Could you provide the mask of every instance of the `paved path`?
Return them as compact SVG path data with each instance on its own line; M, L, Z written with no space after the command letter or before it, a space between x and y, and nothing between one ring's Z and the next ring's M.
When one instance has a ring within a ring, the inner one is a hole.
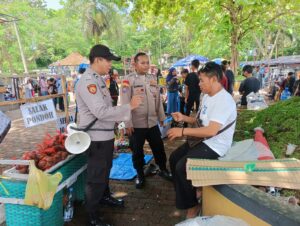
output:
M133 226L150 226L159 225L164 226L173 225L183 220L184 212L176 211L175 204L174 206L175 195L172 183L164 180L156 175L147 178L146 187L142 190L135 189L133 181L111 181L111 190L120 194L125 195L126 206L122 209L119 208L99 207L101 212L106 220L116 226L128 225ZM41 142L46 133L55 134L56 128L56 123L53 122L30 128L24 128L24 123L21 117L20 111L14 111L5 113L12 119L12 126L8 134L0 145L0 158L9 159L15 157L19 158L25 150L34 150L37 143ZM65 225L69 226L80 226L85 225L85 213L83 205L77 204L76 206L74 219ZM168 156L182 141L170 142L166 140L164 142ZM146 145L146 151L150 151ZM63 115L61 112L59 115Z

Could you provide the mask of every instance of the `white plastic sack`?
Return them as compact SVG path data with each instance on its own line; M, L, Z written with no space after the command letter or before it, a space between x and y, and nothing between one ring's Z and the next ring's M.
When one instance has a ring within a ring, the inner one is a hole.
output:
M175 225L176 226L250 226L246 222L240 219L227 216L215 215L217 216L209 217L197 217L192 219L188 219L180 223Z
M260 93L255 93L251 92L251 93L247 95L247 109L250 110L259 110L267 108L268 106L264 99L263 95L259 94Z
M219 157L219 160L226 161L244 161L257 160L259 156L259 154L255 145L253 139L248 139L239 142L235 142L231 148L228 151L225 156L221 157Z

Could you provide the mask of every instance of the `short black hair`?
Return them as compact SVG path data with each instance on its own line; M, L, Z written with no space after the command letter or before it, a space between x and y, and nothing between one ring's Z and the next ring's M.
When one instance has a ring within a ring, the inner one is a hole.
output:
M293 72L289 72L288 75L288 76L292 76L294 73Z
M196 59L192 61L191 64L193 66L197 69L198 69L200 64L199 60Z
M50 78L49 79L50 82L54 82L56 80L52 77Z
M224 72L225 73L227 69L226 66L228 64L223 64L222 62L221 66L222 72Z
M188 69L183 69L181 72L181 74L188 74L189 73Z
M216 76L219 82L220 81L221 81L223 76L223 72L222 71L221 66L216 63L212 61L208 61L210 62L205 63L200 69L198 73L204 73L209 77L211 77Z
M228 63L228 61L226 60L222 60L221 63L223 65L227 65Z
M252 74L253 71L253 67L250 65L245 65L242 70L244 73L246 70L247 73Z
M138 61L138 57L143 56L149 56L144 52L138 52L134 57L134 62L136 63Z
M86 70L86 68L79 68L78 72L80 73L78 74L83 74Z

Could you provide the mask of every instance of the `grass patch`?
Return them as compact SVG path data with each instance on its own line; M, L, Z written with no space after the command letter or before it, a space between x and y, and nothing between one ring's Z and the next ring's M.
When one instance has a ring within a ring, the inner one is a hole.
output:
M240 141L245 139L254 138L254 128L260 126L265 130L265 135L272 151L276 158L284 158L287 144L290 143L298 145L298 146L294 153L291 157L300 158L300 97L294 97L286 101L281 101L261 111L251 111L245 110L238 113L238 117L235 135L234 138L235 141Z
M254 133L253 129L259 126L266 130L264 134L275 157L276 158L285 158L286 147L288 143L296 144L297 147L293 154L289 157L300 159L300 97L294 97L286 101L281 101L276 103L261 111L251 111L245 110L238 113L238 117L234 139L236 141L240 141L246 139L254 138ZM283 196L294 196L300 199L300 191L298 190L282 189L281 194Z

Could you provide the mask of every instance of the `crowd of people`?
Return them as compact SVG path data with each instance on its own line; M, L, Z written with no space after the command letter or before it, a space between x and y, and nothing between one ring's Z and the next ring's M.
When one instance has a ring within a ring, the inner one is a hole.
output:
M144 145L147 140L153 153L155 161L159 168L158 175L167 180L173 182L176 193L176 207L180 209L187 209L187 218L196 217L200 207L196 190L186 176L186 164L187 158L200 158L215 159L225 155L231 145L235 128L236 114L236 105L232 95L234 78L233 74L227 66L228 62L224 62L221 66L213 62L209 62L201 66L198 60L191 62L191 72L184 68L181 72L183 83L179 82L176 69L171 68L166 79L168 102L166 112L163 106L161 95L161 90L157 81L157 77L149 72L150 68L149 57L146 53L140 52L134 56L134 71L122 79L120 90L120 104L115 107L115 100L117 96L112 93L106 83L105 79L111 68L113 60L117 61L121 59L111 53L108 47L101 45L95 45L90 51L89 57L91 64L78 81L76 87L76 98L79 115L79 129L86 131L90 135L92 142L87 152L88 160L87 170L86 197L87 225L96 226L110 225L100 218L97 212L97 207L100 202L116 206L124 206L124 200L112 197L109 185L109 173L112 166L112 159L114 139L114 127L116 122L124 121L132 152L133 165L137 172L135 187L141 190L146 184L144 169L145 165L144 156ZM184 124L187 126L171 128L167 134L170 140L185 136L194 138L193 144L188 142L174 150L169 159L170 171L166 168L168 161L158 125L163 126L167 115L173 118L175 122ZM191 114L193 107L197 114ZM115 82L111 82L112 86L116 86ZM198 100L202 94L202 102Z
M200 101L201 90L199 86L199 75L200 61L196 59L191 62L190 67L190 71L186 68L182 69L180 73L181 74L182 82L178 79L177 72L175 68L170 68L168 74L166 78L167 90L167 114L179 111L183 114L189 116L192 110L198 111L199 107ZM233 95L233 90L235 79L233 71L230 68L230 61L223 60L220 66L222 70L222 74L220 82L225 90L231 95Z
M134 56L134 71L123 78L119 89L117 78L117 72L111 69L113 60L117 61L121 59L110 52L109 48L103 45L96 45L90 51L89 57L91 65L76 82L76 98L79 115L79 129L86 131L90 136L92 141L87 153L88 158L87 175L87 181L85 191L86 197L87 225L94 226L107 226L103 219L99 218L97 207L100 202L114 206L124 206L124 200L113 198L109 185L109 175L112 164L114 145L114 127L117 122L124 121L132 152L132 161L137 173L135 184L136 189L143 189L146 184L144 153L144 145L147 140L153 153L155 161L159 168L158 175L167 180L173 182L176 193L176 208L187 210L186 218L192 218L198 215L200 209L199 200L201 195L186 177L186 164L188 158L217 159L227 153L232 144L237 115L236 103L233 97L234 75L229 66L230 62L224 60L220 66L212 61L200 66L199 60L192 60L190 70L182 69L180 73L182 79L180 79L175 68L170 68L166 78L167 98L167 106L165 110L161 96L162 92L157 76L149 73L150 69L149 56L141 51ZM242 105L247 105L246 96L252 92L258 92L264 85L262 80L256 76L251 65L245 65L242 70L245 80L241 82L239 89ZM170 141L180 137L187 137L187 142L173 151L169 159L170 170L167 169L167 158L162 138L159 130L159 126L163 127L166 116L172 117L175 126L166 133ZM292 86L289 78L284 86ZM119 95L121 100L118 105ZM109 85L107 78L109 74ZM175 125L184 125L179 127Z
M176 194L175 201L176 208L187 210L186 218L192 218L198 215L200 208L199 201L201 195L187 178L186 165L188 158L217 159L227 153L232 144L237 116L237 107L234 97L234 89L235 77L233 72L230 68L230 62L225 60L220 65L211 61L201 66L199 60L193 60L189 68L183 68L180 72L180 76L175 68L170 68L166 78L167 100L167 105L165 110L162 95L162 90L158 83L158 72L152 75L149 57L145 52L138 52L134 58L134 71L122 79L120 88L118 83L118 71L112 68L112 61L119 61L120 57L113 54L108 47L101 45L96 45L90 49L89 57L90 63L90 68L79 68L79 74L74 77L72 87L76 97L76 111L79 117L78 124L78 129L87 132L92 140L87 152L87 180L85 189L87 220L87 226L110 226L98 215L97 208L100 203L115 206L124 206L124 200L113 198L109 183L109 176L112 165L116 122L125 122L126 133L129 138L133 165L137 173L135 184L136 189L142 189L147 186L146 182L144 152L144 145L147 140L153 153L155 161L159 168L159 176L173 183ZM300 95L300 74L297 81L291 71L283 80L280 75L275 79L266 78L264 67L258 68L246 64L241 71L245 78L241 83L238 91L241 96L241 105L247 105L247 95L252 92L256 93L265 86L267 82L274 80L274 86L278 86L281 91L287 87L293 95ZM36 85L31 78L27 80L25 86L25 97L29 98L34 96L34 90L42 96L62 93L61 77L41 77ZM173 150L168 160L159 128L165 126L164 121L168 115L175 122L166 134L171 141L177 138L186 137L188 141ZM58 103L59 110L64 111L63 97L53 99L55 107ZM170 170L166 167L169 160Z
M289 72L282 71L277 68L276 68L272 70L267 65L263 64L261 66L257 66L253 67L253 77L255 77L259 80L260 84L260 89L264 88L268 88L269 92L268 96L273 100L278 101L280 98L281 93L287 88L291 95L292 96L299 96L300 94L299 81L300 77L300 73L295 73L294 70L288 71Z

